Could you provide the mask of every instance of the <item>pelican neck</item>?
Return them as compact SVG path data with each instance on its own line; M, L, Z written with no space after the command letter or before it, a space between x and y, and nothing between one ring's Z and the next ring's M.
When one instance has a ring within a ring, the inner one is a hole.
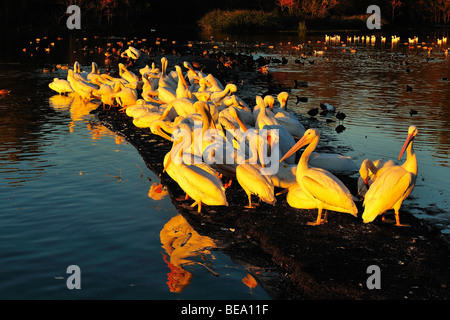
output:
M412 140L408 146L407 149L407 158L403 165L401 166L404 168L409 172L413 173L413 174L417 175L418 172L417 159L416 155L414 151L413 146L414 140Z
M304 151L299 161L297 168L297 176L298 178L301 172L305 172L309 167L308 162L310 155L315 149L317 147L320 137L318 136L317 135Z

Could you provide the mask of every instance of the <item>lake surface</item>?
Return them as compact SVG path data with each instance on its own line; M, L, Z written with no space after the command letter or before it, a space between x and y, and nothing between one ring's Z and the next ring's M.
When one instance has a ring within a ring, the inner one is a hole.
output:
M215 248L212 240L196 234L179 215L168 196L158 201L148 196L152 184L160 182L158 177L147 168L135 148L98 123L97 117L88 113L97 107L95 103L82 104L76 96L62 97L55 94L47 87L54 77L65 78L67 71L42 72L44 67L59 64L71 64L78 59L88 71L91 61L95 61L103 68L106 61L99 49L109 43L132 41L138 47L157 41L152 33L144 40L137 38L72 37L59 40L55 37L32 39L2 39L10 45L0 55L0 88L12 91L0 98L0 299L270 299L259 284L254 289L242 282L249 272ZM382 44L378 33L376 43L347 43L347 37L360 34L340 32L342 42L325 42L325 34L236 37L225 35L188 39L207 50L246 52L257 56L286 57L288 64L271 63L268 70L276 83L292 89L288 106L302 117L308 117L306 112L324 102L328 102L347 115L343 123L345 130L339 133L335 130L339 123L332 115L317 115L317 125L334 144L337 151L352 157L358 166L364 158L374 159L385 158L397 160L410 124L417 125L419 132L414 144L420 166L415 190L401 208L437 225L445 234L450 234L449 173L449 125L450 77L450 59L436 43L447 34L437 31L425 33L405 33L398 44L391 45L391 34L386 34L387 42ZM81 270L81 290L68 290L66 284L69 274L65 272L69 265L78 265ZM307 88L294 88L294 80L309 82ZM409 47L405 42L417 35L419 44ZM303 51L308 54L304 64L295 63ZM296 103L296 95L309 98L307 103ZM188 236L192 247L184 248ZM355 46L356 53L344 50ZM410 109L416 110L418 114L410 115ZM324 53L314 55L313 49ZM407 93L406 85L414 89ZM173 40L186 41L185 37Z

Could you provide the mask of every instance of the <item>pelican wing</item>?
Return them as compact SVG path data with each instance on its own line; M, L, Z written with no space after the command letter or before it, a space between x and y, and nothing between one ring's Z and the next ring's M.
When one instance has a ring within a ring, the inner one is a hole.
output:
M274 185L272 181L268 175L261 174L259 166L250 164L240 164L236 169L236 176L239 183L246 192L249 193L255 194L261 198L264 201L268 203L275 203L276 199L274 195Z
M311 199L301 188L296 182L293 186L289 187L289 189L286 200L291 207L302 209L313 209L317 208L317 202Z
M346 186L336 177L327 171L319 168L310 168L306 174L300 178L301 181L300 186L313 197L323 203L325 208L329 208L330 210L355 214L357 213L357 209L352 199L352 195Z
M228 205L225 194L225 190L221 182L210 173L194 165L187 166L182 164L182 174L177 175L177 181L182 189L194 199L194 200L199 201L208 205Z
M375 181L370 187L365 197L364 203L365 209L362 217L365 222L371 222L379 215L388 210L392 209L399 200L403 201L412 191L414 187L415 175L407 171L402 166L396 166L385 172L379 177Z

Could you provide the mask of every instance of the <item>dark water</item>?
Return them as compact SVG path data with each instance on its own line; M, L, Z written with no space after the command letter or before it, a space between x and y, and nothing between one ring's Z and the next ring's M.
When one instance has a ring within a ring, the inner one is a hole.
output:
M252 289L241 281L249 272L215 249L211 239L197 236L176 212L168 196L160 200L151 199L147 194L153 183L159 182L158 177L148 170L136 150L122 139L100 125L94 115L88 114L97 104L83 105L76 96L65 97L55 96L47 86L54 77L65 78L66 70L43 73L43 67L80 61L88 71L91 60L103 67L107 62L101 49L106 43L129 42L137 47L156 42L154 34L144 38L71 37L59 40L55 37L9 41L8 50L3 50L0 57L0 89L12 90L0 99L0 298L61 299L83 298L126 299L263 299L270 298L259 285ZM269 71L275 82L292 89L288 107L305 117L307 111L323 102L328 102L347 114L344 131L338 134L335 130L339 123L332 115L318 116L318 126L334 141L336 149L352 157L358 166L363 159L397 158L410 124L415 124L420 131L414 143L419 163L419 174L415 189L402 208L432 222L446 233L450 232L448 172L449 164L449 122L450 80L450 61L435 40L447 35L439 31L418 34L420 48L403 44L416 34L402 34L400 43L392 46L389 34L384 45L378 36L376 44L347 44L345 33L341 33L341 43L324 43L324 34L316 34L299 37L290 35L237 38L225 35L189 39L209 50L230 50L288 59L288 64L270 64ZM66 268L72 264L80 266L82 290L68 290L66 286ZM294 62L303 51L324 50L323 55L309 54L304 66ZM308 82L308 88L293 88L294 79ZM296 95L308 97L308 102L296 104ZM357 48L356 54L342 51L352 46ZM181 246L190 234L192 246ZM406 72L405 51L411 72ZM413 86L413 91L406 92L406 84ZM410 116L410 109L418 110L417 114ZM423 46L433 46L431 54ZM299 43L308 46L298 51Z

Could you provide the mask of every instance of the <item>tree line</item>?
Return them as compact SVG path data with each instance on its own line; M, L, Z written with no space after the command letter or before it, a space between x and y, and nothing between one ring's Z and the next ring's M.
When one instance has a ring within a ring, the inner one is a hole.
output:
M65 28L65 22L68 16L65 12L68 6L75 4L81 8L82 27L102 29L127 28L149 28L161 26L169 26L186 25L195 26L202 16L215 9L228 10L240 9L276 12L282 15L291 16L316 18L339 17L365 14L369 5L378 5L381 9L383 21L394 24L423 25L450 24L450 0L255 0L251 1L233 0L191 0L187 1L169 0L150 0L144 1L132 0L3 0L0 3L0 24L3 30L13 29L22 30L56 30Z

